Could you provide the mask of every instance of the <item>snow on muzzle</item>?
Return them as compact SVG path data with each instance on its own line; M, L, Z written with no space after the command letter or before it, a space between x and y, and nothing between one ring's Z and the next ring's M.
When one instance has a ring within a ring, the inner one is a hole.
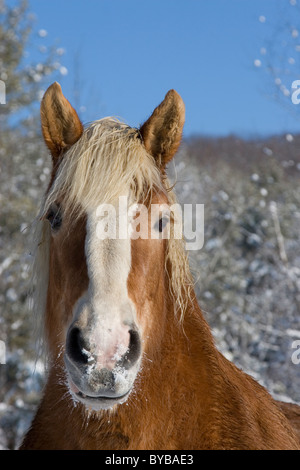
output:
M128 397L132 388L139 369L141 357L141 340L139 331L130 313L132 309L131 305L121 309L122 314L115 312L107 313L107 308L105 315L90 311L89 305L84 305L80 310L80 314L76 316L67 333L64 359L68 375L69 387L75 399L82 402L87 406L96 410L111 408L115 404L124 402Z

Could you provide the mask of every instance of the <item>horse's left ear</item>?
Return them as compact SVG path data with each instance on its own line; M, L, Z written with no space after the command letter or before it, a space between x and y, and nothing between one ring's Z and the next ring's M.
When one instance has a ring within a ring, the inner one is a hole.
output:
M166 95L163 101L154 111L148 120L141 126L140 130L146 150L155 158L159 167L164 170L166 164L172 159L180 144L182 136L182 132L185 119L185 107L182 99L178 93L174 90L170 90Z
M70 147L72 145L80 138L83 132L83 127L76 112L69 102L64 96L59 83L55 82L46 91L41 103L41 118L42 130L45 142L51 153L54 165L56 163L63 150Z

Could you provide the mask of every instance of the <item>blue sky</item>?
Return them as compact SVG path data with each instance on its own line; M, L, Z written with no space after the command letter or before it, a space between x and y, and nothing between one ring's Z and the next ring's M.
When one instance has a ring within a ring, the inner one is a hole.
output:
M108 115L118 116L133 126L138 126L148 117L170 88L174 88L180 93L186 104L186 116L185 135L199 134L222 135L233 133L245 136L252 136L300 131L300 122L282 106L269 97L273 83L263 67L254 67L254 60L266 60L261 53L261 48L287 8L292 8L288 0L87 0L30 0L30 10L38 16L35 25L37 42L44 41L45 45L56 43L66 51L61 60L69 73L59 77L64 93L72 103L82 108L81 117L83 121L89 121ZM294 65L295 74L290 80L300 79L300 51ZM42 29L48 31L45 38L38 38L37 32ZM31 53L34 58L34 36ZM74 94L77 88L80 92L78 97Z

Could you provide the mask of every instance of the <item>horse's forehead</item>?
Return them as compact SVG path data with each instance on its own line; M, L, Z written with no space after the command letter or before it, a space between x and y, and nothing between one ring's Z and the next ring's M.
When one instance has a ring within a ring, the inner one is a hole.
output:
M87 219L86 230L85 251L88 275L90 284L89 291L96 308L98 304L111 301L113 304L118 298L120 302L126 303L127 299L127 279L130 271L131 261L131 246L130 239L120 239L117 237L110 237L102 239L99 235L99 219L97 209L89 213ZM114 226L114 213L111 212L105 222Z

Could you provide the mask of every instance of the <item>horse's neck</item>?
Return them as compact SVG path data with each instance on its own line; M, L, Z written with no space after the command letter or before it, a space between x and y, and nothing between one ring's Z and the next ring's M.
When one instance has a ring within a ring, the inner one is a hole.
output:
M140 433L136 432L135 437L140 436L139 441L134 444L140 448L157 448L158 442L163 446L178 448L178 443L186 440L186 445L192 445L193 439L192 432L199 427L199 422L204 421L204 410L210 408L211 373L218 354L214 347L212 336L194 296L189 302L181 322L174 314L174 305L172 301L166 303L167 313L163 336L160 346L151 357L144 355L142 369L128 406L120 407L117 411L124 434L128 423L128 413L133 413L129 421L136 423L136 427L140 429ZM186 429L186 417L191 421L186 437L182 437L182 429ZM198 405L200 401L203 405L200 410Z

